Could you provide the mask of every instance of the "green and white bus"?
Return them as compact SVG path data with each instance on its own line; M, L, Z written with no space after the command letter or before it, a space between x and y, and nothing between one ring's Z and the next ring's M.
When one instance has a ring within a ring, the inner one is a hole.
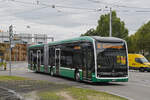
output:
M125 41L121 39L113 37L109 37L89 36L82 36L84 37L80 37L61 41L51 42L47 44L43 44L33 45L28 48L28 68L31 70L38 72L49 73L51 76L56 75L75 79L77 81L99 82L127 82L128 80L128 55L127 46Z

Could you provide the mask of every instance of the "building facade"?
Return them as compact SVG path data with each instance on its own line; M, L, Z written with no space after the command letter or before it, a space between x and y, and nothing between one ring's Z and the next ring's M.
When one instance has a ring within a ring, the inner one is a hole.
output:
M52 41L55 40L51 37L48 37L47 34L34 34L34 35L26 33L21 33L19 34L14 34L14 38L13 36L14 42L16 42L22 44L40 44L45 43L43 44L47 43L48 39L51 39ZM0 43L9 43L9 33L7 32L0 32Z
M47 43L47 40L50 39L53 41L53 38L51 37L47 37L47 35L45 34L33 34L35 35L25 33L22 33L18 34L14 34L12 42L13 47L12 50L12 58L11 56L12 61L23 61L27 60L27 48L29 45L36 44L40 44L45 43L43 44ZM2 58L8 61L10 56L9 51L10 46L9 41L9 32L0 32L0 55L4 55L2 56L0 56Z
M12 48L12 51L11 55L12 53L11 60L14 61L23 61L27 60L27 44L17 44ZM6 60L9 61L10 57L9 59L10 55L9 51L10 45L11 44L5 43L0 43L0 53L2 54L1 58Z

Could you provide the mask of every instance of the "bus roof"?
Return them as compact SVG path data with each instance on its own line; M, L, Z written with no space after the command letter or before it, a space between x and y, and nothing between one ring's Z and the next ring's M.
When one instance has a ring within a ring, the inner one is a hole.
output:
M38 45L33 45L29 46L29 48L40 47L44 47L44 44L36 44Z
M91 37L87 36L81 36L83 37L79 37L66 40L56 41L48 43L50 45L55 45L60 44L73 42L78 41L88 41L92 42L93 40ZM38 44L36 45L32 45L28 47L30 48L39 47L43 47L45 45L43 44Z
M124 40L119 38L111 37L107 37L93 36L82 36L80 37L74 38L66 40L56 41L47 43L49 44L47 45L55 45L59 44L68 43L79 41L86 41L93 42L93 39L104 42L124 42ZM28 47L30 48L38 47L42 47L45 45L43 44L38 44L36 45L32 45Z
M94 36L90 36L94 39L102 42L124 42L125 40L119 38L113 37L106 37Z
M55 45L59 44L68 43L79 41L86 41L93 42L93 39L91 37L87 36L81 36L83 37L79 37L66 40L58 41L47 43L50 45Z

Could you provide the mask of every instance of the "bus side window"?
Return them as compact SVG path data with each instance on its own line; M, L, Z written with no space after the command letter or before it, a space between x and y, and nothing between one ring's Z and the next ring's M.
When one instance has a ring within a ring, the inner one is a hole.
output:
M52 51L50 47L49 48L49 64L51 67L51 59Z
M75 52L74 50L73 57L73 67L74 67L77 68L75 67L81 68L82 66L82 56L81 51L76 50Z
M55 51L54 47L50 47L49 50L49 64L50 66L54 66L55 64Z
M42 49L41 52L41 65L44 65L44 49Z
M32 64L33 64L33 60L32 62L33 56L33 50L29 50L29 63Z
M73 64L73 60L72 62L73 56L73 52L71 47L69 46L63 46L61 49L61 66L64 67L72 68Z
M36 50L33 52L33 63L36 64L37 64L37 61Z

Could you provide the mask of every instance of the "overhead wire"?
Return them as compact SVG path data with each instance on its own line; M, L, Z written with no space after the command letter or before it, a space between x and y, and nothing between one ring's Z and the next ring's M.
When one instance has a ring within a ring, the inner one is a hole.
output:
M84 10L88 10L88 12L92 11L91 12L95 11L96 13L96 9L90 9L78 7L72 7L66 6L56 5L55 7L55 5L44 4L40 2L39 5L40 5L44 6L40 8L36 8L34 9L28 10L21 12L12 13L12 14L16 14L14 15L19 14L29 12L38 10L50 7L53 8L53 5L55 9L56 8L58 7L61 8L66 8L77 9L81 10L80 9ZM24 2L20 1L22 2L14 0L8 0L10 1L18 3L27 4L34 5L38 5L35 3L26 2L28 3Z
M97 8L93 9L95 8L90 8L78 7L66 6L58 5L50 4L52 5L49 4L41 3L38 5L48 6L54 8L67 8L79 10L86 10L96 12L100 11L103 9L100 10L99 8L95 9ZM96 1L97 2L110 5L118 7L132 8L143 9L149 9L150 10L150 8L136 7L127 6L114 4L108 3L101 1ZM139 11L141 10L135 10L135 12L150 12L150 11L146 11L147 10L143 11L145 10ZM130 12L129 8L128 10L120 10L120 12ZM24 2L20 2L23 3L29 4L29 1L28 3ZM90 1L94 1L96 0L88 0ZM106 11L106 10L102 10L104 11ZM12 0L15 1L17 0ZM16 1L19 2L21 1ZM33 4L35 4L34 2Z
M38 5L41 5L50 7L55 8L56 7L63 8L67 8L79 10L95 10L97 9L90 8L76 7L68 6L58 5L50 4L52 5L48 4L45 4L40 2ZM20 3L33 5L37 5L37 3L27 2L20 1L16 0L7 0L9 1L16 2Z
M42 3L40 0L39 4L36 3L38 2L27 2L15 0L8 0L6 1L10 1L18 3L21 3L27 5L38 5L43 6L42 7L29 10L28 10L21 12L17 12L13 14L19 14L23 13L30 12L46 8L50 7L51 8L56 8L54 9L61 8L69 9L80 10L85 10L89 12L99 12L103 10L103 11L107 11L107 12L110 10L101 9L100 11L100 8L94 9L95 8L91 8L77 7L69 6L54 4L50 4ZM138 10L135 10L135 12L139 13L143 12L144 13L149 13L150 11L147 10L150 10L150 8L136 7L129 6L123 5L114 4L113 2L113 4L101 1L91 0L87 0L90 1L97 1L94 3L101 3L105 5L110 5L114 7L130 8L142 9L140 10L142 11ZM125 12L129 12L132 10L130 9L126 10L118 10L116 11ZM3 0L0 1L1 3Z
M58 6L53 5L45 4L40 2L38 5L43 6L43 7L33 9L20 12L13 13L11 14L16 14L14 15L19 14L25 13L29 12L27 13L34 11L42 9L47 8L49 7L54 8L59 12L61 12L58 8L57 10L58 7L61 8L69 8L78 9L82 9L87 10L87 8L71 7L66 6L62 6L58 5ZM37 4L35 3L30 2L26 2L15 0L8 0L6 1L10 1L23 4L32 5L36 5L37 7ZM87 13L88 12L95 12L98 10L94 9L88 9ZM8 14L7 16L9 16ZM79 14L79 13L78 12L78 14ZM3 16L3 15L2 14L2 16Z
M38 5L47 7L54 8L59 12L61 12L61 10L56 8L63 8L67 9L68 7L68 9L81 10L85 10L89 12L100 12L101 11L105 12L106 11L110 11L108 10L107 10L99 8L95 9L97 8L93 9L95 8L88 8L80 7L66 6L61 5L51 4L42 3L42 2L38 0L38 3L32 2L27 2L16 0L9 0L7 1L12 1L13 2L25 4L30 5ZM134 8L138 8L139 9L139 7L131 7L122 5L118 5L114 4L101 1L93 0L87 0L95 3L102 3L106 5L110 5L120 7ZM142 10L135 10L135 12L139 13L142 12L149 13L150 11L144 10L140 11ZM115 11L124 12L129 12L132 10L128 9L126 10L117 10ZM146 9L146 8L142 8L142 9ZM150 9L150 8L147 8L148 9Z
M100 3L113 6L126 8L130 8L143 9L150 9L149 7L139 7L131 6L121 5L109 3L103 1L93 0L87 0L90 1L94 3Z
M30 13L34 11L36 11L47 8L49 7L44 7L46 6L42 7L34 8L33 9L22 11L14 13L8 13L11 14L16 15L24 13L29 13L30 11ZM1 17L6 16L6 15L1 15ZM7 15L7 18L9 16L11 15Z
M49 7L38 7L40 8L35 8L33 9L20 12L12 13L16 15L17 14L25 13L29 13L30 11L30 13L34 11L36 11L47 8Z
M107 7L109 5L111 5L113 7L118 7L129 8L125 10L122 10L124 9L118 10L115 11L122 12L130 12L143 13L141 12L149 13L150 12L150 8L146 8L145 6L145 8L141 7L134 7L121 5L116 4L112 3L102 2L104 1L91 0L87 0L90 1L94 3L102 3ZM129 9L131 8L137 8L135 9Z

